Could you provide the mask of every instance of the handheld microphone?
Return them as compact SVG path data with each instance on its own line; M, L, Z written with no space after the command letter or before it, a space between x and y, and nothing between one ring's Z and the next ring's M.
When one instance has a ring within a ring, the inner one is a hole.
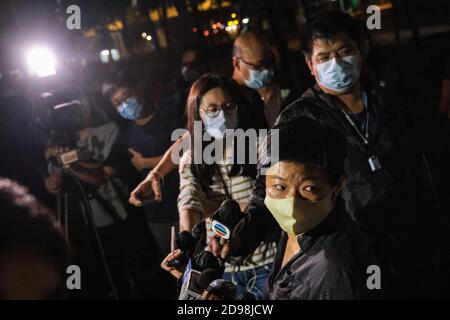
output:
M182 278L182 286L180 292L179 300L199 300L204 290L204 286L207 286L212 280L205 284L212 277L220 278L223 273L224 268L216 257L210 251L203 251L190 260L189 261Z
M201 272L201 273L197 280L197 282L201 289L204 290L216 279L220 279L221 275L217 270L213 269L206 269Z
M212 282L209 285L206 289L207 295L208 297L214 296L216 300L235 300L236 290L236 286L231 282L227 281L223 279L217 279Z
M176 247L183 253L179 257L168 262L167 261L167 266L177 268L186 265L187 261L192 257L195 247L194 239L191 233L187 231L182 231L177 234L175 239Z
M245 219L245 214L241 212L239 204L235 200L228 199L223 202L219 208L214 214L211 219L212 221L212 231L221 238L221 246L226 242L224 241L234 238L242 229L244 225Z

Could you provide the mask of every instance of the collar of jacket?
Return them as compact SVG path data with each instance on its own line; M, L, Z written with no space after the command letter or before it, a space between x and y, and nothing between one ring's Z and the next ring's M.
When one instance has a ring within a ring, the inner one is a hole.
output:
M342 225L345 214L341 208L343 205L338 202L336 206L323 221L316 226L312 229L298 236L297 240L300 246L302 252L306 252L313 247L316 240L322 236L332 233L338 230Z
M353 127L344 116L343 111L346 112L342 101L335 96L326 93L316 84L304 93L301 99L315 100L318 105L321 106L331 112L337 120L343 123L346 127L350 128L351 132L360 140L359 136ZM385 103L381 97L373 90L366 89L366 92L368 100L368 107L371 117L369 131L369 141L372 145L376 141L383 128L389 120L388 111L385 106Z

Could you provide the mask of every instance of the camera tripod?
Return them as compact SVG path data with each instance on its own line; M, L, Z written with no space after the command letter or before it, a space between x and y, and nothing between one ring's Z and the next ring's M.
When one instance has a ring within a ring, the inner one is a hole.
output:
M61 168L61 189L57 197L57 218L59 225L63 227L66 240L69 241L69 215L70 197L74 197L74 192L70 191L77 191L77 198L84 224L93 234L95 245L100 253L101 263L106 275L107 282L111 293L115 300L119 299L118 293L112 277L110 267L106 257L104 248L94 220L94 216L92 208L89 201L88 194L85 187L78 177L67 169Z

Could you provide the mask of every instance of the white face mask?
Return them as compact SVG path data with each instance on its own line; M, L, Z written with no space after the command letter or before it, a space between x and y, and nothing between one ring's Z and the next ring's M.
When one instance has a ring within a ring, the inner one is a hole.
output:
M335 187L327 195L327 196L321 200L314 202L296 197L293 197L281 199L276 199L266 195L264 202L267 207L283 230L289 234L296 236L310 230L323 221L328 214L333 210L335 201Z
M208 134L217 139L224 139L227 129L236 129L239 124L239 120L236 112L230 113L225 113L222 109L216 117L210 117L206 114L204 121L205 127Z
M341 93L345 92L360 79L361 65L359 56L354 55L340 58L334 58L325 62L316 65L317 75L319 83L326 88Z

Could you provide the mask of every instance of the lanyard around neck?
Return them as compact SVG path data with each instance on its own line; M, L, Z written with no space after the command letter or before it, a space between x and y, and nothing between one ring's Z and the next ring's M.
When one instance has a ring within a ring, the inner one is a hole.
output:
M369 132L370 114L368 108L367 95L364 89L362 89L362 95L364 106L364 112L366 113L366 117L364 121L361 129L356 125L349 113L342 108L340 108L347 120L356 131L360 137L364 142L367 146L369 143Z

